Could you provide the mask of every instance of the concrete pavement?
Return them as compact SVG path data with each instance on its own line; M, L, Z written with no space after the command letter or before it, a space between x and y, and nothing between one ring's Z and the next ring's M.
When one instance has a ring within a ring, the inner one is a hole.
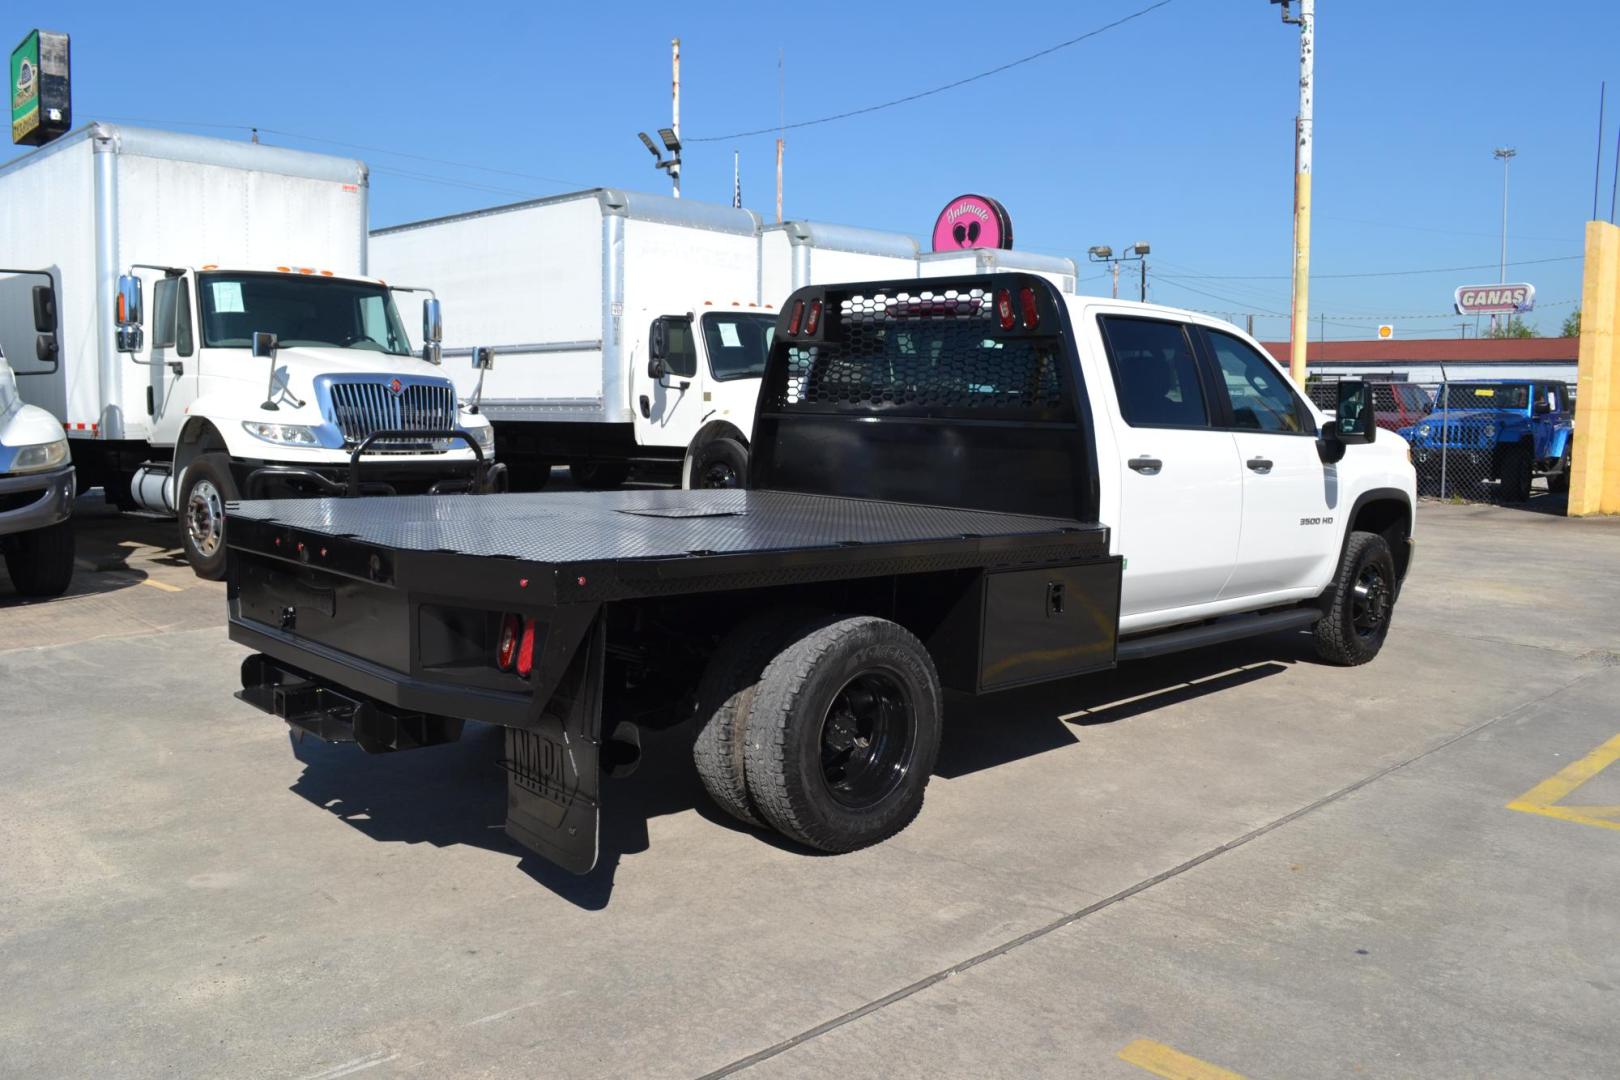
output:
M1507 508L1424 505L1417 564L1382 657L1355 671L1319 666L1301 635L1276 637L1125 668L1109 676L951 705L943 755L921 819L894 841L850 856L812 856L728 824L704 803L679 730L653 737L639 774L607 785L603 867L579 880L525 855L506 839L494 731L474 730L459 745L371 759L352 747L291 744L283 726L230 697L243 651L224 639L222 589L173 564L165 523L86 518L81 536L82 596L19 608L0 577L0 728L11 747L0 763L0 1076L469 1076L1150 1075L1141 1064L1191 1059L1247 1077L1613 1075L1620 990L1620 830L1506 807L1620 732L1620 520L1569 520ZM1603 808L1620 804L1620 767L1596 773L1563 802Z

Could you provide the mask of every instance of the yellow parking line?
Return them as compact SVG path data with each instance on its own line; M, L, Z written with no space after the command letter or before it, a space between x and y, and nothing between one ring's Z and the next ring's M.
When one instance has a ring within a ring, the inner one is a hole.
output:
M1189 1056L1163 1044L1146 1039L1137 1039L1118 1052L1117 1056L1122 1060L1168 1080L1245 1080L1241 1075Z
M143 578L140 583L163 591L177 593L185 590L182 587L178 587L149 578Z
M1620 759L1620 735L1617 735L1584 757L1572 763L1506 805L1510 809L1604 828L1620 830L1620 806L1573 806L1557 805L1582 785Z

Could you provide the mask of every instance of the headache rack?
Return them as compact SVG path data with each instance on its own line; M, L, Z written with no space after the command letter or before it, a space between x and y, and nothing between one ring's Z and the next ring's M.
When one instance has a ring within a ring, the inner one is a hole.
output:
M749 486L1093 519L1096 513L1096 479L1066 303L1051 283L1034 275L1007 273L921 283L911 280L814 287L793 294L780 317L759 401Z

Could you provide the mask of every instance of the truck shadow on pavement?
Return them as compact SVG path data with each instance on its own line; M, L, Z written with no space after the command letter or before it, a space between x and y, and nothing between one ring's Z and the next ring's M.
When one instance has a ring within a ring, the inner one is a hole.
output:
M521 872L583 910L601 910L608 904L621 858L648 851L650 819L694 810L713 824L754 833L761 841L811 857L823 857L771 833L749 829L710 804L691 764L692 726L645 733L641 765L631 778L604 781L599 862L591 873L578 877L523 849L504 834L506 777L496 763L503 743L499 728L470 723L459 743L402 753L369 756L354 745L292 739L292 751L304 770L289 789L377 842L448 846L464 844L513 856ZM1292 663L1313 659L1310 634L1283 634L1203 649L1127 666L1113 672L980 699L948 698L944 740L935 775L950 779L1065 747L1078 741L1070 727L1112 723L1284 672Z

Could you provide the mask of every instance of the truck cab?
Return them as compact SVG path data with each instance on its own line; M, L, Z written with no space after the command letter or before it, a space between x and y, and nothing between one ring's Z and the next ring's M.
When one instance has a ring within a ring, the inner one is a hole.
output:
M215 578L224 572L224 505L236 498L465 491L488 482L481 464L494 455L491 425L459 398L454 386L438 369L439 305L431 295L423 300L424 345L414 352L395 303L396 290L382 281L307 267L136 266L118 280L116 346L129 362L146 368L145 407L150 455L139 461L125 461L115 477L103 477L114 500L125 506L179 516L182 549L200 575ZM369 445L360 490L353 490L350 463L364 444L385 431L396 433Z
M721 306L708 300L685 314L656 316L647 327L645 371L636 371L638 442L644 445L689 447L681 466L681 486L688 488L741 487L747 471L747 440L759 387L774 336L777 315L774 309L737 303Z
M1560 380L1453 380L1442 385L1428 417L1400 430L1411 443L1420 476L1427 479L1439 474L1443 458L1454 476L1499 481L1502 499L1512 502L1529 498L1533 476L1546 476L1550 492L1568 491L1573 431L1573 404L1568 385Z
M24 596L39 597L59 595L71 584L75 550L70 517L76 492L75 476L63 427L47 411L22 402L14 373L0 349L0 550L15 589Z

